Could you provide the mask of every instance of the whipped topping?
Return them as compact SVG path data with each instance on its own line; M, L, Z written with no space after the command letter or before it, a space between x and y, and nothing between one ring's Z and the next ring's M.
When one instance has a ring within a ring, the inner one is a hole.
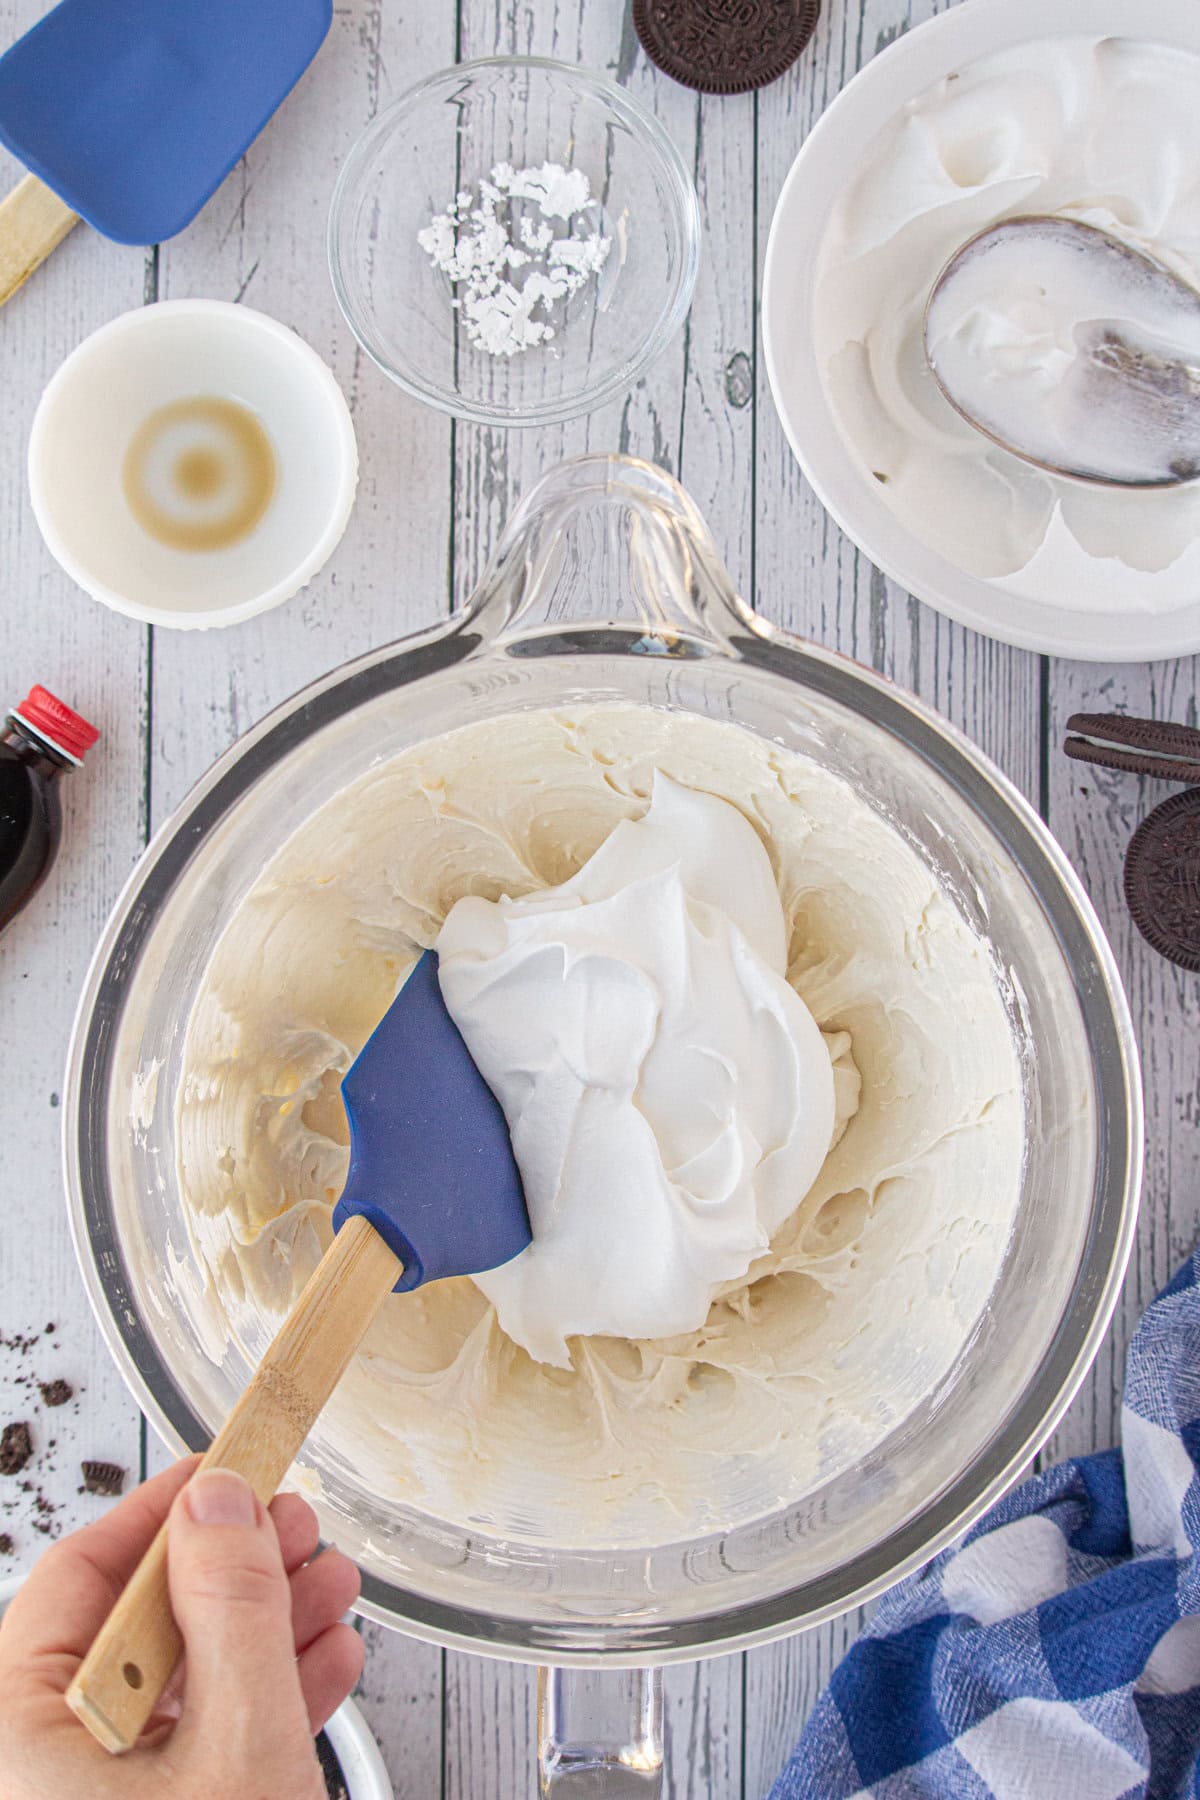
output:
M786 980L788 949L784 915L768 854L749 822L727 801L685 788L657 771L646 816L621 822L577 875L560 885L514 899L463 898L452 909L437 940L443 995L473 1057L504 1108L525 1187L534 1242L510 1263L475 1277L507 1334L540 1360L569 1368L568 1336L604 1334L632 1339L678 1335L701 1327L721 1284L743 1276L811 1187L830 1148L836 1114L829 1052L810 1011Z
M1200 281L1200 58L1162 45L1126 39L1053 36L978 60L936 84L888 120L865 154L863 167L835 207L818 259L814 313L816 344L830 405L847 443L889 507L916 537L959 568L1021 596L1094 610L1159 612L1194 602L1200 587L1200 487L1122 493L1043 473L990 442L958 415L938 389L924 357L923 315L934 281L956 250L975 234L1014 214L1049 213L1094 224L1159 260L1195 287ZM1013 314L1014 288L1003 285L983 327L999 343Z
M192 1239L171 1249L175 1301L218 1363L228 1338L256 1361L330 1239L330 1212L347 1174L347 1129L337 1085L423 949L433 944L457 901L526 896L570 882L623 823L646 815L657 774L735 805L766 848L784 915L788 981L819 1024L833 1065L837 1118L833 1144L814 1183L743 1274L723 1282L700 1328L673 1335L572 1337L569 1370L535 1360L501 1328L496 1310L473 1279L447 1280L386 1301L309 1442L304 1463L328 1531L354 1492L492 1532L563 1544L647 1546L761 1517L870 1453L945 1377L968 1341L996 1281L1019 1199L1024 1135L1018 1056L1001 981L989 952L905 836L830 771L730 723L616 703L495 716L408 749L357 778L314 814L260 874L215 947L187 1027L175 1102L177 1174Z

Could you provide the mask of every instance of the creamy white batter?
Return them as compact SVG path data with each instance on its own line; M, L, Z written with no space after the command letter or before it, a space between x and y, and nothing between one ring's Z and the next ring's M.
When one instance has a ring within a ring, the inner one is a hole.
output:
M528 1208L534 1241L511 1262L476 1277L506 1333L540 1360L570 1368L569 1338L576 1336L665 1337L698 1330L723 1284L744 1276L816 1178L832 1144L837 1106L830 1052L810 1012L787 980L787 927L768 853L747 819L726 801L655 773L650 808L640 820L622 820L582 869L565 884L497 902L469 896L455 904L437 940L442 995L479 1069L504 1108Z
M505 1335L481 1289L468 1277L390 1299L328 1410L327 1433L370 1489L462 1523L562 1542L661 1542L757 1516L799 1495L875 1446L946 1374L971 1333L996 1279L1018 1201L1023 1137L1018 1062L998 977L988 955L914 850L837 777L732 725L614 705L488 720L407 752L350 785L275 858L218 943L189 1027L178 1109L179 1177L215 1308L253 1355L312 1268L324 1244L348 1158L337 1084L421 948L432 943L456 900L527 894L569 879L622 821L644 815L657 773L737 805L767 849L785 915L789 979L825 1034L844 1134L747 1273L723 1284L702 1326L669 1338L572 1337L568 1369L537 1361Z
M1163 611L1194 602L1200 589L1200 486L1152 492L1119 492L1047 475L994 446L959 418L938 390L925 363L921 321L934 280L958 247L974 234L1012 215L1047 212L1092 223L1156 257L1196 287L1200 278L1200 58L1160 45L1132 40L1061 35L983 58L933 86L885 124L833 214L818 261L814 315L817 348L831 405L847 443L912 534L958 567L1021 596L1095 609ZM990 335L1003 338L1017 296L997 291Z

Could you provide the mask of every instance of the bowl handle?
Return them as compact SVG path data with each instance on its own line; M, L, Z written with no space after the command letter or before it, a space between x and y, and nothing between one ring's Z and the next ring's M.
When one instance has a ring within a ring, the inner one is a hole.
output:
M592 454L569 460L552 469L524 496L503 531L496 553L461 615L492 644L563 631L581 623L591 628L640 626L645 652L682 656L720 651L735 655L735 639L759 630L759 621L738 596L706 524L691 498L673 478L653 464L619 454Z
M592 1670L544 1667L539 1670L537 1711L539 1792L542 1800L659 1800L664 1792L663 1698L661 1669L633 1668Z

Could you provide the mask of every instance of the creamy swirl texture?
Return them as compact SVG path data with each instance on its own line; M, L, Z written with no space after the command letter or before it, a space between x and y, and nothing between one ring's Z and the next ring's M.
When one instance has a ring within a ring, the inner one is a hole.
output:
M1200 587L1200 486L1144 492L1093 487L1044 473L989 442L952 410L924 361L923 318L933 283L954 252L973 235L1015 214L1052 214L1094 224L1160 260L1195 287L1200 281L1200 58L1159 44L1115 38L1053 36L972 62L921 94L884 125L832 215L817 262L814 337L829 400L844 437L887 505L916 537L959 568L1022 596L1093 609L1163 611L1194 602ZM1021 299L996 278L972 328L1002 350ZM1019 283L1031 273L1014 260L1013 279Z
M530 895L572 879L621 825L646 815L657 774L736 806L768 856L784 920L788 981L822 1029L835 1078L836 1141L806 1193L800 1176L785 1218L743 1272L722 1282L700 1326L670 1335L569 1337L569 1368L536 1361L501 1328L495 1309L473 1279L446 1281L387 1301L321 1420L321 1447L375 1494L489 1532L592 1546L665 1542L766 1514L862 1457L929 1395L956 1362L992 1292L1018 1204L1024 1134L1018 1059L998 973L985 947L907 839L832 773L734 725L625 704L493 717L407 750L350 783L281 850L240 903L212 954L188 1027L176 1100L178 1169L216 1357L230 1335L257 1357L324 1247L348 1158L338 1083L422 948L433 944L456 901Z
M505 1109L529 1210L534 1242L515 1260L475 1278L507 1334L539 1360L570 1368L570 1336L664 1337L699 1329L721 1284L743 1276L816 1179L832 1141L835 1113L832 1061L811 1012L788 982L785 919L768 854L748 821L729 802L685 788L658 772L645 818L621 821L579 873L563 884L512 900L465 897L453 907L437 940L443 995L475 1061Z

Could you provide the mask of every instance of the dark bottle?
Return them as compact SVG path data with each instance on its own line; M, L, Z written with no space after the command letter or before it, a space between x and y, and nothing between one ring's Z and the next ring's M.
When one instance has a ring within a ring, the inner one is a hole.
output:
M58 783L63 772L80 765L88 749L96 742L100 732L41 686L35 686L19 707L11 709L0 728L0 932L46 879L56 854L61 832L61 807Z

